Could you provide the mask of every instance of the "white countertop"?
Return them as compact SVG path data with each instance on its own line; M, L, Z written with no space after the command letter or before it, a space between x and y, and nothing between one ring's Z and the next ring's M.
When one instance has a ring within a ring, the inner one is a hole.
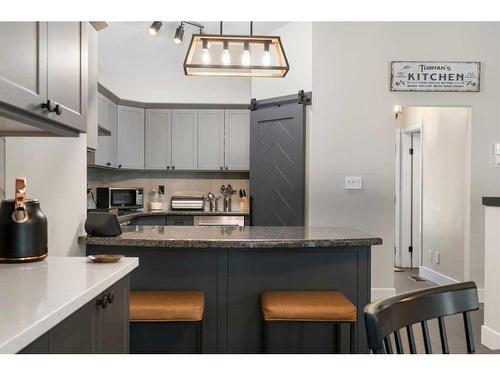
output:
M100 293L125 276L138 266L138 258L123 258L117 263L100 264L92 263L84 257L49 257L43 261L34 263L14 264L0 264L0 353L15 353L22 349L49 330L95 297Z

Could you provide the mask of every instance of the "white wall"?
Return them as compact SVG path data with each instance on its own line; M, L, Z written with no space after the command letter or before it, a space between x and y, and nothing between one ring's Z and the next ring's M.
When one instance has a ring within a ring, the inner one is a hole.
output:
M48 240L49 256L79 256L83 255L81 248L77 242L77 236L85 232L83 228L86 216L86 195L87 173L86 146L86 135L82 134L79 138L16 138L12 137L6 139L6 194L8 198L14 198L14 181L17 176L24 176L27 180L27 192L28 198L39 198L42 210L48 219Z
M480 198L485 195L498 195L500 191L500 169L492 168L492 142L500 140L500 27L499 23L449 23L313 23L313 77L314 125L311 130L312 144L309 177L309 215L311 224L338 224L349 225L383 236L384 246L373 248L372 265L372 281L375 288L393 288L394 221L395 135L394 105L411 106L470 106L472 111L471 126L471 189L470 278L482 286L484 263L484 211ZM466 60L482 62L481 93L397 93L389 91L390 60ZM343 178L348 175L363 176L364 189L356 192L343 190Z
M5 142L3 138L0 138L0 201L4 199L5 199Z
M312 87L312 22L291 22L273 31L272 34L280 36L291 69L283 79L257 78L252 78L251 85L252 98L263 99L293 94L297 93L301 89L309 92Z
M122 99L134 100L147 102L192 103L250 103L250 78L220 77L192 77L184 75L183 63L192 32L197 31L187 26L182 44L176 45L173 41L173 37L177 23L165 23L158 35L152 37L148 31L150 23L144 22L112 22L109 27L99 32L98 36L99 76L99 82ZM210 32L218 33L217 25L214 25L215 29Z
M423 183L422 204L423 219L422 236L422 262L425 269L424 274L428 277L438 276L437 282L442 275L457 281L466 279L465 269L469 258L469 244L465 242L468 238L468 219L469 191L467 186L470 182L468 167L469 156L469 126L470 112L469 108L412 107L403 109L403 121L408 125L422 123L422 150L423 168L422 179ZM429 250L440 252L439 265L429 258Z

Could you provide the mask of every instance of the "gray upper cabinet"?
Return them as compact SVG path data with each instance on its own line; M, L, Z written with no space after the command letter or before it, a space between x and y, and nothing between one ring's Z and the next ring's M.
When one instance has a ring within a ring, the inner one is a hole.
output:
M224 167L224 110L199 110L198 131L198 170L222 170Z
M98 144L95 156L95 164L100 166L117 167L117 105L107 98L99 94L98 95L97 101L98 107L98 124L111 132L111 136L98 136Z
M144 169L144 109L140 108L118 105L118 112L117 146L117 160L118 168L135 169Z
M195 170L197 169L198 119L198 109L174 109L172 112L172 169L185 170Z
M249 170L250 164L250 118L248 110L225 110L225 169L230 170Z
M41 109L41 104L46 101L47 93L47 22L0 22L0 101L21 109L41 114L45 112Z
M88 52L87 35L89 26L87 22L1 22L0 30L0 111L3 116L27 125L30 127L18 126L20 133L27 129L40 129L48 132L44 134L73 135L87 130L86 116L88 93ZM9 131L15 135L16 131L15 125Z
M47 58L47 98L56 102L62 109L62 113L52 112L48 113L49 118L81 131L86 132L86 117L88 93L87 88L87 51L87 31L88 23L78 22L49 22L47 30L48 49Z
M88 42L88 85L87 114L86 118L87 128L87 148L91 150L96 150L98 145L98 101L97 97L98 93L98 85L97 81L98 67L97 53L98 41L97 31L92 27L88 27L88 32L87 36Z
M145 169L156 169L161 170L170 169L172 165L172 132L171 109L146 109L146 115L145 138Z

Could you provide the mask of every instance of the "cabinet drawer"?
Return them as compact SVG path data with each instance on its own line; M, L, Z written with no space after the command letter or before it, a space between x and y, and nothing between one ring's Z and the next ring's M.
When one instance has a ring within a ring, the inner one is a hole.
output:
M192 226L193 224L193 216L167 216L167 225L170 226Z

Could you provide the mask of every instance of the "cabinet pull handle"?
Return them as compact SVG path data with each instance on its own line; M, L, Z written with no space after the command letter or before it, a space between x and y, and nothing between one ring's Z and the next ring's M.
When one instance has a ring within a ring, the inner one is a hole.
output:
M113 292L109 292L107 296L107 301L108 299L109 304L112 304L114 300L114 294Z
M62 114L63 110L61 106L60 105L56 103L54 110L54 111L58 116Z
M55 102L50 99L49 98L46 102L41 104L41 107L49 112L54 112L56 104Z
M96 300L96 305L101 306L101 308L107 308L108 302L108 297L109 296L105 295L100 299Z

